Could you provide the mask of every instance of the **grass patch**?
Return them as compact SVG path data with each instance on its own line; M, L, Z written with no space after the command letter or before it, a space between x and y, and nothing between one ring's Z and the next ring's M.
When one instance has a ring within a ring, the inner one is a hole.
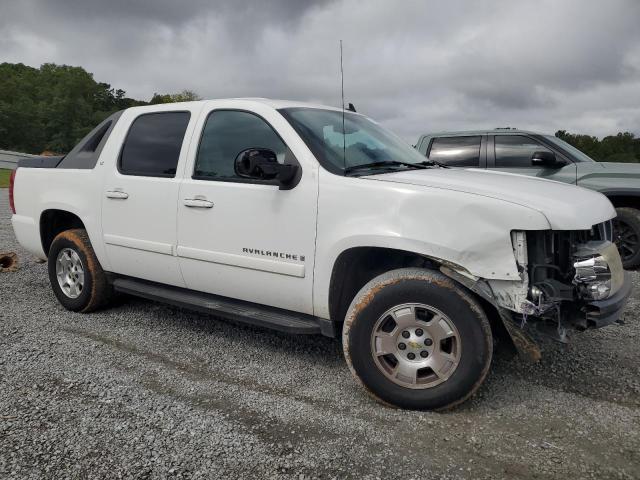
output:
M8 188L9 186L9 179L11 172L11 170L5 169L0 169L0 188Z

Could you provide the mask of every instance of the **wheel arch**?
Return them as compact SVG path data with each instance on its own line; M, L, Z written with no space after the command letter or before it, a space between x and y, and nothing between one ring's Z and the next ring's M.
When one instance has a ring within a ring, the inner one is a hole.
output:
M410 251L392 248L375 246L359 246L343 250L337 257L332 267L329 285L328 305L330 319L338 323L342 323L351 302L361 288L378 275L394 269L412 267L438 270L443 262L425 255Z
M42 248L46 256L48 255L52 243L55 237L60 233L64 231L77 228L86 229L85 224L78 215L69 211L60 209L47 209L41 213L39 221L39 228Z
M410 251L381 247L354 247L343 251L336 260L332 270L329 291L329 311L331 320L338 324L342 324L350 304L362 287L377 276L394 269L412 267L423 268L444 273L440 269L446 262ZM494 336L501 346L515 352L513 342L500 317L497 307L454 278L446 275L459 288L478 302L487 317ZM451 267L451 264L445 265Z

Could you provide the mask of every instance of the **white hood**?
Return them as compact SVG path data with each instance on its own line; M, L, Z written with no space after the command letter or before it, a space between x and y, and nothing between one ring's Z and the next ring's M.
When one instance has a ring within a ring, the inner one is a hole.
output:
M600 193L572 185L544 179L496 171L472 169L442 168L430 168L421 170L412 170L361 177L371 180L408 184L464 192L502 200L530 208L540 212L547 218L552 229L557 230L586 230L597 224L615 217L616 213L608 199Z

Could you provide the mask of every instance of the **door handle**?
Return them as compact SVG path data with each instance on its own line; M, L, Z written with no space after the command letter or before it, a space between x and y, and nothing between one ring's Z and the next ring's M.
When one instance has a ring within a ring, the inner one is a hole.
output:
M214 205L214 203L205 199L199 198L186 198L188 199L184 199L184 205L188 207L197 208L212 208Z
M106 196L107 198L118 199L127 199L129 195L125 192L118 190L111 190L106 192Z

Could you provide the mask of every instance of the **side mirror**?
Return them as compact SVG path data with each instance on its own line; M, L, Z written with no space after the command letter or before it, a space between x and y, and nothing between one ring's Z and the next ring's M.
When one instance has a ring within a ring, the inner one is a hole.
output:
M270 180L277 179L282 187L289 186L296 177L299 167L296 165L278 163L277 156L274 151L264 148L253 148L242 151L238 154L234 163L234 168L237 175L241 177L257 180Z
M531 159L531 164L534 166L539 166L553 168L559 168L566 164L562 160L558 160L554 152L548 151L537 151L532 154Z

